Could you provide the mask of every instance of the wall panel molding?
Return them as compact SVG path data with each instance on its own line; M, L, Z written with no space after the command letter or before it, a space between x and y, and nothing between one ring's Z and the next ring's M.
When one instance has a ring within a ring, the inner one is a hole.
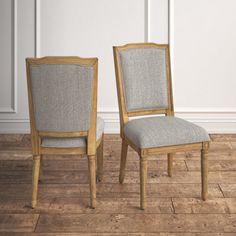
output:
M35 57L41 57L41 39L40 41L41 35L41 23L40 25L41 17L41 6L40 1L42 0L34 0L35 2L35 10L34 8L35 14ZM149 33L150 35L150 0L143 0L144 4L144 40L145 42L149 42L150 37Z
M40 0L35 0L35 57L40 57L40 8L41 10L40 5Z
M169 42L171 55L172 71L174 71L175 61L174 49L175 45L174 34L174 0L143 0L141 10L144 10L144 16L143 20L144 26L140 29L144 31L144 41L151 42L151 41L165 43ZM176 107L175 110L176 116L180 117L197 124L207 129L208 132L213 133L236 133L236 107ZM12 66L13 66L14 76L12 76L12 106L7 109L0 109L0 113L17 113L17 41L17 2L21 0L11 0L13 8L12 9L14 19L12 29L14 31L12 35L13 53L12 57L13 61ZM43 4L41 9L42 0L34 0L35 13L34 38L34 55L37 57L44 55L43 37L41 43L41 36L43 36L42 28L44 19L40 17L43 13ZM0 118L0 133L29 133L29 120L27 116L29 114L25 114L20 119L10 115L6 119ZM114 104L114 107L98 107L98 115L102 117L105 121L105 133L119 133L119 119L118 104ZM156 31L160 30L159 24L163 25L163 21L167 23L167 29L163 28L161 33ZM157 11L165 11L161 17ZM156 9L159 5L164 6L164 10L161 8ZM174 83L174 73L172 73L173 81ZM163 18L158 20L158 16Z
M178 4L182 3L174 0L166 0L168 3L168 39L170 47L171 60L172 80L173 87L175 87L175 79L176 74L174 73L176 66L175 60L176 60L175 50L176 46L175 32L174 31L176 26L175 17L175 8L174 4ZM227 103L225 107L221 106L222 107L208 107L210 106L204 107L177 107L176 110L180 112L178 113L185 114L185 113L192 114L198 114L198 117L199 115L209 113L212 117L214 113L215 114L215 118L219 120L219 114L224 114L224 116L229 116L229 122L232 121L232 115L234 116L233 121L234 123L236 120L235 114L236 110L236 104L235 102L235 106L227 107ZM223 94L219 94L219 96L223 96L226 95L223 90ZM212 87L208 87L209 91L213 88ZM226 122L225 118L222 122ZM202 117L202 120L204 120L204 117ZM223 0L222 0L222 4L223 4ZM219 33L220 35L220 31L219 29ZM233 50L232 47L231 50ZM210 120L207 121L210 122ZM207 10L207 5L206 8Z
M206 108L202 107L203 108L176 108L175 113L177 117L183 118L187 120L203 127L210 133L236 133L236 110L233 108L213 108L215 109L210 108ZM105 121L105 133L119 133L120 129L119 115L118 108L100 108L98 111L98 116L102 117ZM0 120L0 127L1 133L30 133L29 118L23 119L4 119Z
M17 0L11 0L11 7L12 5L11 12L12 21L11 30L12 34L11 41L12 52L11 59L11 68L12 72L11 83L11 106L9 107L0 107L0 113L16 113L17 111Z
M149 36L150 30L149 28L150 24L150 0L145 0L144 3L144 28L145 26L144 31L145 36L144 34L144 36L145 42L149 42L150 38L150 34Z

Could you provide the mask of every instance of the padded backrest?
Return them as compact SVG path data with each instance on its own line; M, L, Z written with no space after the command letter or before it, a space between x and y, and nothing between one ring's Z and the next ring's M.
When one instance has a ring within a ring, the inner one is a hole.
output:
M124 50L120 50L120 57L121 73L124 91L126 109L129 113L129 111L136 111L150 109L158 109L162 108L164 109L168 108L168 83L167 79L166 56L166 48L160 48L146 47L144 48L131 48Z
M88 131L90 127L90 118L92 109L93 83L93 65L63 64L30 64L30 74L33 105L36 127L37 131L52 131L65 132Z

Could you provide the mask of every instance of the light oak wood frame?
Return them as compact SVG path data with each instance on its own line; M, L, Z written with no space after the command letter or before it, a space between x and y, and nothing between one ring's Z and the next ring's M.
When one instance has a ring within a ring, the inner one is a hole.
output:
M122 145L120 167L120 174L119 179L120 183L123 183L125 174L125 167L126 163L127 153L128 146L132 147L139 155L140 159L140 208L145 210L146 206L146 193L147 171L147 161L149 155L168 154L168 175L172 177L173 154L177 152L197 150L201 150L201 165L202 187L202 193L201 195L203 200L207 200L207 172L208 174L207 156L206 154L209 147L209 142L205 142L195 143L180 145L160 147L148 148L141 149L125 136L124 129L124 125L128 122L130 117L141 116L153 115L157 115L162 114L168 116L174 116L174 110L172 89L169 45L167 44L143 43L138 43L134 44L129 44L122 46L113 47L113 51L115 68L117 89L118 99L119 104L120 124L120 135L122 139ZM168 107L161 109L154 109L138 110L130 112L126 108L124 86L122 75L120 57L120 52L126 50L133 48L160 48L166 50L166 66L168 90Z
M37 200L38 185L40 170L40 162L42 155L47 154L58 155L56 154L65 155L87 155L88 157L90 192L90 202L91 208L96 208L96 178L100 181L102 177L103 151L103 136L98 140L96 140L96 132L97 110L98 65L98 59L96 58L63 57L44 57L42 58L26 58L26 65L27 77L28 95L29 107L30 123L31 133L32 149L34 164L33 168L32 191L32 208L36 208ZM92 108L90 118L90 127L88 131L67 132L43 131L39 131L36 127L32 91L30 68L31 65L39 65L41 64L68 64L89 65L93 66L93 80L92 103ZM87 146L84 148L79 147L77 148L51 148L41 147L41 141L42 137L65 137L87 137ZM96 175L96 157L98 160L98 169Z

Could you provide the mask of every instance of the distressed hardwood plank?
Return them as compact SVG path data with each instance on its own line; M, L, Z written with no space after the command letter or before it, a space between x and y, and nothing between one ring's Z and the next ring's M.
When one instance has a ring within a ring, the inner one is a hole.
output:
M0 143L12 143L14 146L16 143L20 143L22 140L24 136L24 134L1 134L0 137Z
M192 215L179 214L175 215L171 214L103 214L93 214L53 215L46 215L42 214L40 218L35 232L100 232L147 232L167 232L171 230L173 232L236 232L236 215L222 214L210 214L206 219L205 215L200 214Z
M232 197L236 198L236 183L234 184L219 184L220 187L223 192L225 198L226 197L230 198ZM236 199L235 200L236 202Z
M24 161L26 160L31 161L32 159L32 155L30 150L0 150L0 161ZM236 160L236 150L230 149L224 152L212 152L208 154L208 159L211 160ZM56 155L44 155L44 160L47 161L80 161L84 159L86 158L84 157L83 157L75 155L62 155L64 156ZM176 153L174 156L175 161L177 162L181 160L199 160L200 158L200 153L198 152L188 152L184 153ZM112 155L105 154L104 156L104 160L107 161L115 161L119 162L120 158L120 151L118 154ZM159 160L166 161L167 159L167 155L159 155L157 156L150 156L149 161L153 160L157 161ZM138 156L136 153L132 152L128 154L127 161L139 161Z
M44 199L40 200L36 209L32 210L28 202L23 199L19 200L11 199L5 199L0 202L0 214L16 214L21 213L36 214L45 213L55 214L62 213L66 214L83 213L87 214L90 213L96 214L101 213L137 213L143 214L143 212L138 209L139 199L131 198L122 198L118 199L114 198L101 198L97 199L98 203L99 203L97 209L93 210L88 207L88 200L85 198L71 198L60 198ZM206 213L210 214L214 213L221 214L229 213L234 214L236 213L236 203L235 198L215 198L204 202L199 199L195 198L172 198L174 209L172 207L172 203L170 198L149 198L148 201L149 203L146 210L145 209L145 214L154 213L162 214L165 213L184 213L193 214Z
M38 207L34 210L30 208L32 160L30 140L29 135L6 136L0 140L0 228L2 222L9 222L9 228L4 230L0 235L52 235L82 235L86 236L103 235L122 236L127 235L152 236L230 236L236 235L235 229L236 199L236 135L213 135L208 157L210 165L209 180L210 196L206 203L200 200L200 152L194 152L178 153L174 155L175 165L172 179L167 176L167 155L162 155L150 157L148 173L148 205L145 212L139 210L139 162L138 156L130 147L128 151L126 176L124 185L118 184L121 141L118 135L105 135L104 156L105 169L103 182L98 184L97 209L93 210L89 209L89 195L87 161L86 157L76 156L44 156L43 176L39 188L39 196ZM27 215L31 219L39 215L43 218L43 222L38 229L39 233L31 233L34 229L23 220L19 215ZM13 220L8 219L9 214ZM44 232L40 231L44 226Z
M214 152L223 151L227 151L231 149L231 146L229 141L223 141L221 142L212 142L210 143L210 147L209 152Z
M33 232L35 228L39 215L37 214L0 214L0 232Z
M98 199L99 207L97 207L95 211L91 211L91 209L87 208L87 201L83 201L86 199L80 199L74 198L68 199L62 198L58 198L50 204L50 209L57 212L58 210L64 213L69 213L73 212L78 213L90 213L94 214L107 213L120 213L124 214L127 213L131 213L142 214L139 208L139 199L129 198L104 198L106 197ZM149 205L145 211L147 214L150 213L164 214L165 213L173 213L172 203L170 198L149 198Z
M200 197L200 184L160 184L147 184L148 197ZM55 197L88 197L89 191L88 184L40 184L39 187L39 199L43 199ZM114 197L118 198L127 197L139 197L139 184L122 184L124 185L116 184L106 184L98 183L97 194L98 197ZM2 190L0 193L0 198L19 199L28 199L30 196L31 188L31 184L0 184L0 189ZM209 184L209 197L222 197L222 194L217 184Z
M206 201L203 201L199 199L193 198L174 198L172 199L175 213L180 214L178 213L200 214L198 213L213 214L219 214L232 213L228 205L231 204L233 199L218 198L210 199Z
M236 151L236 140L233 141L235 142L230 142L231 148Z
M22 160L20 161L28 160L32 160L32 152L30 150L18 151L20 150L10 151L6 151L0 150L0 161L9 161L14 160L12 161L19 160L17 161Z
M236 169L236 160L216 160L218 161L209 160L209 171L235 171ZM200 171L200 161L192 160L186 160L186 163L189 171Z
M215 142L219 142L232 141L236 141L236 134L211 134L210 136L212 141Z
M67 171L74 171L87 170L88 162L87 164L86 156L82 159L77 161L62 161L48 160L44 160L42 167L44 171L56 171L60 170ZM33 162L32 160L27 161L23 161L19 160L21 161L0 161L0 171L13 170L32 170L32 166ZM162 160L157 160L153 161L149 161L149 168L150 170L154 169L159 170L166 170L167 166L167 165L166 161ZM119 162L110 161L106 161L105 163L104 161L104 171L119 171ZM137 171L139 170L139 162L138 160L136 161L128 161L127 163L126 170ZM187 170L186 167L185 163L183 160L173 161L174 168L179 171L183 171Z
M172 177L168 177L167 172L157 171L155 171L151 170L150 172L149 170L147 182L150 183L174 184L175 183L201 183L201 176L200 171L173 172L173 176ZM209 183L236 183L236 172L234 171L228 171L220 172L217 171L213 172L209 172ZM139 183L139 172L135 172L129 171L126 174L125 179L125 183ZM104 182L102 183L116 183L119 175L117 172L110 172L109 175L104 174Z
M131 213L144 214L139 209L139 199L133 198L107 198L105 197L97 199L98 206L94 210L89 207L87 198L75 198L65 197L63 198L55 198L43 199L38 202L37 208L32 209L27 201L23 199L18 200L12 199L6 199L0 202L0 214L14 214L18 213L39 214L68 214L81 213L88 214L111 213ZM164 213L173 213L172 202L170 198L149 198L149 205L145 211L148 215L148 213L155 213L159 214Z
M200 185L201 180L200 171L179 171L174 173L172 178L168 177L167 172L160 170L150 170L148 173L148 177L147 182L152 184L159 183L165 184L184 183L199 183ZM81 171L44 171L40 183L43 184L84 184L88 183L88 171L79 170ZM20 184L26 183L31 184L32 171L15 171L0 171L0 183L22 183ZM236 183L236 171L215 171L213 172L209 172L209 183L216 183L214 184L223 183ZM102 183L105 184L118 184L119 172L111 172L105 171ZM126 171L125 183L139 183L139 174L138 170L136 171Z
M180 232L182 233L3 233L5 234L0 233L0 236L27 236L31 235L36 236L128 236L126 235L131 236L235 236L235 233L191 233L186 233Z
M174 198L172 199L175 213L180 214L178 213L184 214L182 213L197 214L203 214L201 213L210 214L215 214L213 213L222 214L228 213L235 214L236 212L236 202L235 198L216 198L205 201L202 201L198 199L194 198Z

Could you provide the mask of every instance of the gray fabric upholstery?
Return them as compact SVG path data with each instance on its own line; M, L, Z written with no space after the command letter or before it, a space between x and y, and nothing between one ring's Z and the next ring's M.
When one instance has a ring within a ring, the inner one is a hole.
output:
M158 48L135 48L126 50L120 52L121 69L123 81L125 97L126 107L127 111L143 110L147 109L160 108L168 108L168 88L166 68L166 50Z
M83 65L43 64L41 65L31 65L30 69L32 85L32 91L36 125L37 130L44 131L86 131L89 129L92 99L93 67Z
M86 147L86 138L81 137L77 138L49 138L47 137L42 139L42 143L41 146L46 147L66 148L79 147ZM98 117L97 119L97 123L96 138L97 140L101 138L104 131L104 122L102 118Z
M129 139L140 148L149 148L167 146L184 144L201 142L206 141L210 141L209 135L207 133L204 129L196 125L182 119L174 117L165 117L152 117L136 119L130 121L125 125L124 130L125 136Z

